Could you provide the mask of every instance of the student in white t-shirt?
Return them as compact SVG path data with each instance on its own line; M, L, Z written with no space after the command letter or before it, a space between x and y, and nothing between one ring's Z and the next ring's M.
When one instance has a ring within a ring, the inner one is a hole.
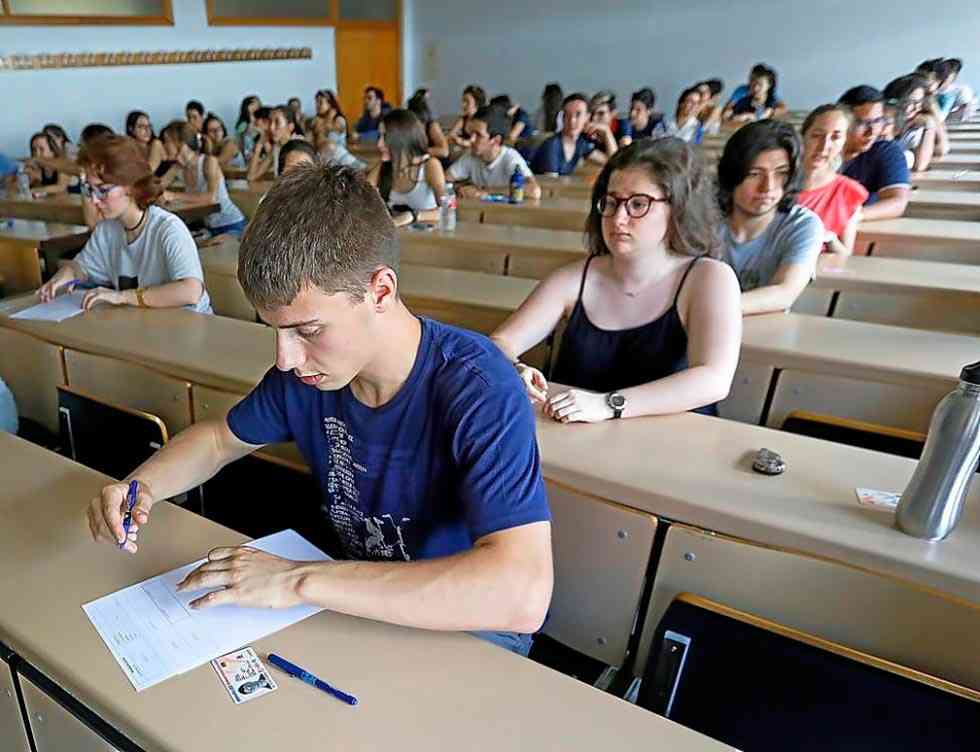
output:
M482 107L466 123L466 131L470 141L470 150L450 166L447 177L457 185L457 195L464 197L482 197L491 189L506 192L513 174L517 169L525 178L525 196L530 199L540 199L541 190L524 158L514 148L504 145L511 128L511 121L506 111L499 107Z
M139 145L129 137L112 135L100 138L83 148L78 161L88 176L82 188L90 194L100 219L83 250L39 289L40 300L48 301L78 282L97 285L83 298L83 308L87 310L100 304L137 306L151 308L183 307L202 313L212 313L197 248L191 234L180 218L153 204L164 192L161 183L152 173Z
M192 126L183 121L177 120L167 125L161 133L167 157L175 162L175 166L164 178L164 183L176 176L178 169L182 174L185 190L180 196L187 204L198 205L218 204L219 210L207 216L206 222L213 238L224 235L240 238L246 226L246 218L239 208L230 198L222 169L218 158L212 155L199 153L198 148L200 142ZM165 200L171 200L172 196L165 194Z

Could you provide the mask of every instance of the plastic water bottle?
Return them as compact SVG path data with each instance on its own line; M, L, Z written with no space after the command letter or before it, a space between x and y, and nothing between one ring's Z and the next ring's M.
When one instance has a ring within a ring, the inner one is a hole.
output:
M897 507L896 520L899 529L912 536L932 541L941 540L949 535L958 523L980 459L980 362L963 367L958 386L939 403L932 417L923 453Z
M446 190L440 202L439 223L439 229L443 232L452 232L456 230L457 214L457 202L452 183L446 183Z
M518 204L523 203L525 196L525 175L516 166L510 180L510 193L509 198L511 203Z
M30 177L27 173L25 167L22 163L18 168L16 178L18 195L24 197L31 197Z

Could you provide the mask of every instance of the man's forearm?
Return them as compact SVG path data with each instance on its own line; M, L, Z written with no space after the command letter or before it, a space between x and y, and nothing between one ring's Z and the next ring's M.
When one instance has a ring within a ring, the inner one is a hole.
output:
M756 314L785 311L791 307L801 292L784 285L777 284L757 288L753 290L742 293L741 297L742 311L743 316Z
M895 218L902 216L906 208L908 201L907 195L883 198L874 204L865 206L863 210L862 217L863 221L871 221Z
M293 576L294 589L302 601L343 613L411 627L439 630L502 630L529 633L540 628L550 602L553 578L550 556L538 556L538 547L530 546L531 552L509 549L505 555L492 542L486 541L465 552L444 558L412 562L334 562L301 564ZM525 527L532 528L549 523L536 523Z

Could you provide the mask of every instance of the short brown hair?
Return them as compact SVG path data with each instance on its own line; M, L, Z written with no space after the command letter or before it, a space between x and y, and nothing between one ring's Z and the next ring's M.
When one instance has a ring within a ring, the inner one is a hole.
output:
M164 189L160 180L154 176L141 145L129 136L108 134L86 141L79 154L78 163L88 171L95 174L106 183L130 187L133 200L141 209L145 209L162 195Z
M634 169L646 171L651 181L662 187L668 199L671 211L666 234L666 245L671 251L688 256L708 255L713 258L720 257L720 243L718 232L721 220L715 200L713 180L704 168L702 159L697 149L676 138L664 138L655 140L641 139L620 150L608 161L594 185L590 210L586 225L587 244L591 255L603 255L609 252L602 234L602 217L597 206L599 199L607 194L611 175L616 171Z
M273 310L290 304L304 287L312 285L327 294L346 293L355 304L362 302L371 276L382 266L398 271L399 245L395 227L377 189L360 172L344 166L301 165L277 181L262 201L242 237L239 256L238 278L247 297L258 308Z

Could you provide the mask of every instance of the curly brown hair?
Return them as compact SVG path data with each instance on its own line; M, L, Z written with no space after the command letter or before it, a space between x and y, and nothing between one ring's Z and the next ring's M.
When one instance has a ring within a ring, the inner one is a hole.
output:
M598 209L598 200L606 195L612 174L618 170L635 169L646 171L651 181L661 186L668 197L671 210L666 235L666 245L671 251L688 256L707 255L712 258L719 258L721 253L718 231L721 219L715 197L714 179L704 168L702 157L696 148L677 138L663 138L655 140L641 139L618 151L606 164L593 187L591 206L585 229L587 246L592 256L610 253L602 235L602 217Z

